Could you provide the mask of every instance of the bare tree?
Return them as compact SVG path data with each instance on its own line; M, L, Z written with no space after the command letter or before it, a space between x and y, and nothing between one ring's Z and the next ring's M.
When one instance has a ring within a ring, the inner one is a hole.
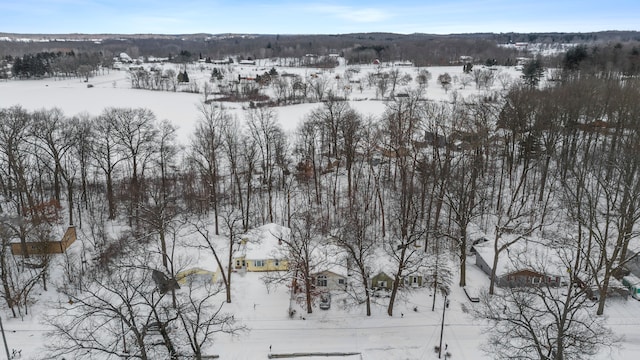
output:
M192 354L194 360L202 360L212 355L205 353L210 350L213 337L218 333L235 335L246 330L245 326L237 323L233 314L222 312L224 302L217 306L212 304L219 290L211 285L205 285L203 296L201 289L196 287L192 284L188 284L187 289L180 293L179 300L180 305L177 311L177 315L180 326L190 350L189 352L183 350L183 353Z
M466 263L468 244L468 238L467 229L474 219L482 211L486 201L484 174L488 150L489 126L482 106L468 104L464 110L464 116L454 118L454 126L458 132L466 134L467 142L467 147L460 150L457 155L449 160L447 173L449 177L444 185L443 200L450 211L451 219L457 227L455 235L442 230L438 232L447 236L457 244L458 250L460 274L459 285L462 287L466 285Z
M222 160L221 151L224 141L223 134L229 123L230 118L226 111L214 102L208 103L203 102L199 104L200 118L199 122L196 126L191 148L191 157L197 166L208 189L209 197L209 203L214 213L215 233L219 235L219 223L218 216L219 206L218 201L220 172L219 168Z
M522 172L519 176L511 178L514 181L509 183L508 190L504 189L500 191L509 191L510 195L501 192L496 196L500 199L495 214L495 229L493 243L494 256L491 268L491 280L489 290L489 294L493 295L497 278L499 255L508 250L511 246L533 234L533 233L543 227L542 219L545 217L541 213L545 208L545 204L539 204L533 201L535 195L532 189L526 187L525 185L530 168L523 167ZM546 201L550 201L547 197Z
M33 127L36 140L35 145L43 151L47 158L43 160L43 164L48 167L52 167L51 171L53 172L55 197L59 202L61 199L61 178L66 183L69 220L69 225L73 225L74 201L74 182L76 178L76 172L77 164L73 151L77 138L74 134L79 124L73 119L66 118L60 109L54 108L55 109L38 111L33 114L34 121Z
M114 135L115 141L119 144L122 151L122 156L126 158L130 163L130 197L129 212L130 220L134 218L138 218L138 210L139 204L142 199L142 181L144 177L144 171L153 154L156 150L155 146L158 134L155 115L150 110L141 108L134 109L130 108L111 108L106 110L105 116L109 117L115 124Z
M108 220L115 220L117 212L116 200L114 190L114 177L118 164L127 159L127 155L125 154L121 145L115 140L115 133L117 125L116 120L116 115L117 109L105 109L101 115L92 121L92 129L91 136L88 140L91 145L91 156L97 165L102 171L105 177L106 193L106 198L108 205Z
M209 233L207 222L199 221L193 224L196 232L201 235L202 242L198 242L198 247L208 250L213 255L222 278L226 294L226 303L232 303L231 291L232 287L233 255L238 248L240 242L239 238L243 229L241 225L243 220L242 212L230 207L222 210L221 217L225 226L223 230L225 234L224 236L216 236Z
M286 140L283 131L277 123L276 113L270 108L263 107L263 108L254 109L248 113L247 124L252 141L258 150L259 168L262 174L262 180L261 182L267 193L267 198L264 205L266 212L265 222L274 222L274 188L277 175L278 165L283 165L282 161L284 160L286 145Z
M0 110L0 151L4 165L0 168L2 172L2 179L3 195L5 195L17 216L26 218L35 216L36 203L33 192L33 187L29 178L32 167L28 153L30 130L32 118L28 112L19 106ZM20 229L16 233L21 241L22 253L28 255L26 240L26 222L20 221L16 227Z
M415 80L421 88L425 88L428 86L428 82L432 79L432 75L429 71L425 69L420 69L415 79Z
M307 313L313 313L313 289L316 285L312 283L312 274L318 270L318 266L323 260L318 254L320 232L315 219L315 213L311 204L307 203L307 206L303 205L295 211L291 223L291 231L288 237L282 235L277 239L285 245L284 249L286 258L288 260L290 276L293 284L291 290L293 293L300 287L304 292L306 309Z
M84 282L79 292L68 292L69 302L59 304L51 316L46 319L53 329L49 334L56 340L50 343L50 354L54 356L71 356L78 359L89 359L98 356L134 357L143 360L160 358L177 359L181 353L190 353L202 359L203 344L217 332L233 333L238 329L231 315L222 313L218 307L211 308L208 304L217 292L216 288L208 287L196 292L191 287L177 296L177 306L175 310L165 293L159 291L151 276L153 264L147 261L143 264L140 251L129 248L130 259L115 260L113 264L118 267L117 271L93 272L92 277ZM171 331L179 326L184 331Z
M603 347L611 349L619 340L605 325L602 318L593 317L590 310L594 305L585 294L586 289L574 285L582 267L580 254L581 250L573 240L566 239L558 249L549 249L549 254L534 256L530 254L511 254L512 260L541 274L547 274L570 273L569 281L550 282L545 275L537 285L524 287L512 287L503 289L500 296L485 296L481 298L481 305L474 314L477 318L489 321L489 340L484 347L485 351L498 359L538 359L542 360L585 359L596 357Z
M371 316L371 290L369 286L370 273L374 260L374 252L377 245L372 227L375 223L375 214L373 209L375 205L375 186L371 172L356 178L359 185L359 191L355 192L341 220L336 221L337 233L334 237L336 244L346 252L347 256L348 271L354 275L351 279L358 279L359 284L349 284L361 290L356 292L355 296L358 303L363 295L367 316Z
M446 92L451 88L452 78L448 73L443 73L438 76L437 80L438 82Z
M329 79L324 75L320 75L313 78L309 83L309 87L316 101L321 102L324 98L326 94L327 88L329 84Z

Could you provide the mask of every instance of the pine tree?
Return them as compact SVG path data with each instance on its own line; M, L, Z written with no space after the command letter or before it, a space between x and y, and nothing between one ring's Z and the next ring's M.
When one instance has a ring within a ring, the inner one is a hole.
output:
M541 61L539 59L535 59L525 64L522 70L522 77L525 84L532 87L536 87L539 83L544 73L544 68Z

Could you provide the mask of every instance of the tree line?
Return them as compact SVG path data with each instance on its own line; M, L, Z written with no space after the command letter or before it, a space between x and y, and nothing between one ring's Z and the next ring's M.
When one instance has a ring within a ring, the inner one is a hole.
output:
M14 57L10 56L5 57L5 61L12 63L12 75L19 78L51 77L55 76L66 77L74 76L79 77L86 77L98 71L100 65L104 64L105 60L100 53L76 53L72 51L66 52L57 51L59 52L40 52L33 54L26 54Z

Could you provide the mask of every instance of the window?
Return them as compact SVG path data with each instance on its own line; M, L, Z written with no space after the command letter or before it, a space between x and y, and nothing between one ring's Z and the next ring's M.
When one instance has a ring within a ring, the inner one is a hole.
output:
M264 260L255 260L254 262L254 266L257 267L264 267Z
M278 267L280 264L280 263L278 259L277 258L274 262L274 266Z
M319 275L317 278L317 285L321 287L325 287L328 285L327 276L325 275Z
M345 279L340 278L339 280L338 278L338 284L343 285L345 284Z
M412 279L412 283L415 284L419 283L418 282L418 277L416 276L415 275Z
M385 281L378 281L377 284L378 287L381 288L386 288L387 286L387 282Z

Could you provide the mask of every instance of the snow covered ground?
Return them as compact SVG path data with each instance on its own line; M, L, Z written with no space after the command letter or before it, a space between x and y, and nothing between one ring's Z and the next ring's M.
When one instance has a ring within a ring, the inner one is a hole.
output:
M234 274L233 303L224 306L224 311L234 313L236 320L247 326L249 330L237 336L219 335L214 338L214 352L222 359L266 359L270 351L275 354L306 352L333 353L337 352L356 353L361 355L343 357L349 359L383 360L394 359L434 359L438 357L433 348L439 344L443 305L441 294L436 299L436 309L432 313L431 306L433 300L430 289L418 289L402 296L396 305L393 318L386 314L387 299L375 299L371 318L366 316L363 307L345 307L338 296L334 296L330 310L321 310L316 306L313 314L305 314L303 308L297 305L296 315L291 319L288 315L290 293L287 287L281 286L267 291L259 273L247 273L243 275ZM481 351L480 347L485 338L483 324L473 320L468 313L474 305L469 301L461 288L453 286L449 307L446 309L443 342L454 359L492 359L489 355ZM640 346L640 302L630 298L626 300L611 299L607 308L608 325L619 335L625 335L620 347L612 353L603 353L600 359L635 359ZM42 345L47 342L46 329L38 320L40 314L46 310L46 300L32 309L31 315L22 319L13 319L4 314L3 321L10 349L22 349L22 359L38 359L47 357ZM474 259L469 257L468 281L476 289L488 287L488 277L474 265ZM224 301L221 293L219 301Z
M215 338L214 349L221 359L264 359L270 353L317 352L358 352L359 356L347 357L357 359L428 359L437 358L434 348L439 342L443 305L443 299L438 295L435 312L431 311L432 296L429 289L419 289L403 296L397 302L393 318L386 315L386 299L376 299L371 318L366 316L363 308L343 306L339 297L334 297L331 309L323 311L316 307L313 314L305 314L301 307L291 319L288 314L290 294L285 286L267 291L258 274L248 273L244 275L234 274L233 303L223 307L249 328L248 332L236 337L222 335ZM202 95L196 94L138 90L132 90L126 72L113 71L90 79L91 89L81 79L10 81L0 82L0 108L19 104L29 110L60 107L68 117L84 112L97 116L107 107L141 107L151 109L159 119L167 119L179 127L179 138L183 145L187 143L198 116L197 104L202 100ZM485 340L483 324L473 320L468 312L474 304L469 302L461 288L454 286L446 312L443 342L454 359L491 359L479 349ZM22 359L38 359L47 357L42 345L47 343L46 330L39 317L46 312L48 301L60 301L51 289L24 319L11 319L5 311L2 316L9 349L21 350ZM603 353L601 359L635 359L640 349L640 301L611 299L606 310L607 322L614 331L624 339L613 353ZM384 101L375 100L375 89L366 89L361 92L356 90L350 95L351 105L362 114L378 115L385 109ZM303 104L276 108L280 122L285 130L293 131L301 119L319 104ZM438 75L447 72L453 76L461 76L462 66L429 68L432 78L426 91L428 99L447 100L453 91L446 92L436 82ZM488 288L488 277L474 265L474 258L469 258L468 281L474 289ZM463 89L455 84L453 89L464 95L478 92L472 82ZM235 103L224 105L240 117L243 104ZM194 71L189 73L192 79L205 79L210 73ZM504 69L513 76L518 77L513 69ZM405 69L415 75L416 68ZM346 68L337 68L336 73L344 72ZM361 73L374 70L363 68ZM251 71L265 71L262 67ZM500 89L497 81L493 88Z

